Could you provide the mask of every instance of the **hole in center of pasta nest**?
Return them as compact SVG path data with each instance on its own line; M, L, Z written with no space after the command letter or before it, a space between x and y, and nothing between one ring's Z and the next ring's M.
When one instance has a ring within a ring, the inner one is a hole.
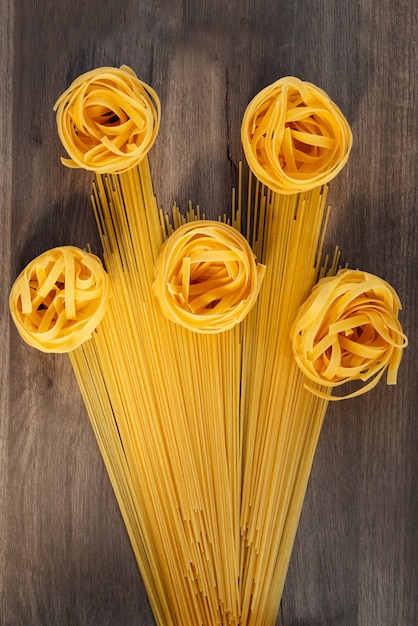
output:
M219 299L215 300L214 300L207 304L205 308L208 310L212 310L216 308L220 301Z
M115 126L119 125L123 122L122 121L118 114L116 114L113 110L109 110L104 113L103 113L99 116L98 121L102 126Z

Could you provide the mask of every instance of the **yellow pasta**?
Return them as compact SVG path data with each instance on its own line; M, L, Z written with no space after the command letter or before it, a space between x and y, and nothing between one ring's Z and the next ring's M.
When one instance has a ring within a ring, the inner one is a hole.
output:
M349 125L338 107L331 100L325 92L316 86L294 77L284 77L260 91L249 104L244 114L242 124L241 139L248 164L256 177L270 189L283 194L292 194L326 184L336 176L347 162L352 143L352 135Z
M63 246L45 252L32 261L21 273L16 280L10 293L9 304L12 317L21 336L29 345L45 352L67 352L74 349L88 339L105 314L110 294L110 283L100 260L94 255L72 246Z
M103 244L105 262L111 278L114 295L105 318L91 342L75 353L72 361L85 398L95 398L95 380L104 379L99 401L89 404L91 419L108 462L110 474L158 624L239 624L239 497L240 493L239 442L239 400L241 349L241 330L239 325L222 333L210 334L195 333L165 318L153 293L153 270L163 243L171 229L159 216L146 159L138 167L119 176L98 177L94 189L94 206ZM115 432L110 436L108 429L118 432L120 450L115 442ZM96 372L91 380L86 371ZM183 221L175 213L175 223Z
M68 167L79 167L99 173L120 173L131 168L142 160L154 142L157 135L160 121L160 104L158 96L153 89L138 79L132 69L126 66L120 68L104 67L92 70L78 77L58 99L55 104L58 134L70 158L60 160Z
M340 270L335 277L323 278L315 287L306 301L300 308L291 332L293 350L296 361L306 376L315 383L333 388L352 381L371 381L343 398L354 397L372 389L387 371L387 384L395 384L403 349L407 346L408 341L402 330L398 317L401 304L395 291L390 285L381 279L368 273L356 270ZM311 388L312 392L332 400L339 400L342 396L333 396Z
M240 323L253 307L259 291L264 273L265 267L256 263L254 255L246 239L232 227L219 221L201 220L183 225L174 232L165 243L156 262L153 290L166 317L196 332L214 333L225 331Z
M349 380L374 378L361 392L371 389L385 371L393 384L406 339L398 322L399 298L388 284L366 273L347 270L328 278L322 262L323 242L328 219L327 184L346 164L352 143L351 131L342 113L321 89L292 77L283 78L259 93L246 109L242 126L242 142L250 169L245 224L241 234L243 188L240 171L238 193L233 195L231 219L205 220L191 205L185 217L175 206L171 218L157 209L147 155L158 131L161 110L157 95L127 67L96 69L77 78L56 103L58 133L69 156L63 164L95 171L92 201L103 249L106 274L98 258L72 247L57 248L38 257L18 277L10 295L10 308L19 332L29 344L45 351L68 351L119 505L157 623L162 626L274 626L276 619L308 479L332 387ZM330 274L336 274L339 254L334 255Z
M256 183L247 212L252 216L249 230L254 249L266 269L263 287L253 311L244 321L242 372L241 383L242 453L240 529L242 538L240 567L241 585L241 623L250 626L275 624L310 467L324 416L327 402L314 396L304 389L304 378L293 357L289 337L290 329L299 306L311 290L318 272L323 229L327 222L327 187L318 187L310 192L288 195L277 194Z

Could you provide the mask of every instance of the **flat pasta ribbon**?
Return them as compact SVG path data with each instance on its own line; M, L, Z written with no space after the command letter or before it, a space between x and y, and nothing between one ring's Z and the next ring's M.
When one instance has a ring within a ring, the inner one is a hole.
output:
M58 99L54 106L59 137L70 158L61 158L62 163L69 167L91 170L99 174L116 174L131 169L143 159L153 144L158 132L161 114L159 98L153 89L138 79L133 70L124 65L120 68L107 67L97 68L79 76Z
M372 389L387 371L387 384L395 384L403 349L409 344L398 319L401 303L394 289L382 279L362 271L345 269L340 271L333 277L327 277L320 280L299 310L291 331L293 353L300 368L311 381L320 385L332 388L350 381L371 381L347 396L335 396L307 386L315 394L330 400L355 397Z
M19 333L25 342L43 352L63 353L71 351L89 338L104 316L110 294L110 281L99 258L78 248L70 246L63 246L47 251L36 258L20 273L11 290L9 301L10 312Z
M322 89L294 77L284 77L260 91L249 104L244 114L241 129L241 140L248 164L253 173L261 182L274 191L284 194L290 194L308 190L327 183L337 175L346 163L352 146L352 134L348 123L340 110Z
M256 302L266 267L256 263L255 257L247 240L234 228L222 222L207 220L197 220L179 227L164 243L155 265L153 291L158 300L164 315L169 319L195 332L206 333L217 333L230 329L243 320Z

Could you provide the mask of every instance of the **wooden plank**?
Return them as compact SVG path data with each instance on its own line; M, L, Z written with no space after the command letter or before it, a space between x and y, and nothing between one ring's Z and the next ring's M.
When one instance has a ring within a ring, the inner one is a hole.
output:
M2 260L2 270L0 278L0 344L2 348L0 352L0 498L1 504L0 509L0 572L0 597L4 599L6 560L6 530L8 526L8 519L7 496L5 474L7 470L9 455L7 444L8 440L9 376L9 331L10 327L7 303L11 280L10 263L11 209L12 181L10 164L12 156L12 86L13 24L13 10L10 4L4 0L0 1L0 10L3 17L0 29L0 80L3 87L0 99L0 199L2 226L0 230L0 252ZM8 32L10 37L5 36Z
M63 151L57 137L52 107L55 99L77 75L96 66L128 64L161 95L163 113L161 129L150 159L157 196L165 209L175 200L184 206L190 198L212 217L228 208L240 157L240 122L246 105L259 89L281 76L292 74L323 87L345 112L354 132L354 148L348 165L331 187L332 213L327 245L340 244L345 262L385 277L398 291L404 306L402 322L412 344L404 356L397 388L381 385L367 396L330 407L318 447L278 621L284 626L366 626L373 624L408 626L417 622L417 501L415 483L417 467L416 373L414 340L417 327L417 291L414 269L417 265L416 172L416 13L410 1L373 3L363 0L348 3L298 0L286 4L268 0L229 3L219 0L192 3L183 0L140 3L130 0L111 6L93 0L32 3L1 0L0 76L1 80L0 164L2 282L1 349L0 492L0 624L152 625L153 620L126 534L66 356L45 356L24 346L9 323L6 300L12 280L30 259L48 248L66 243L99 246L89 200L91 175L65 169L58 160Z

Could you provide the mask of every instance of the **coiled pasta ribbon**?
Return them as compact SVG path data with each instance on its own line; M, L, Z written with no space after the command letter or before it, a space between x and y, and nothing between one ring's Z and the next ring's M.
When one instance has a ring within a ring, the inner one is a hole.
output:
M155 264L153 290L164 314L167 318L193 331L203 333L218 333L233 327L244 319L256 301L265 271L265 266L256 263L255 257L246 239L234 228L224 223L210 220L199 220L185 224L176 230L165 242Z
M338 174L347 161L352 145L352 134L348 123L340 110L322 89L294 77L284 77L259 92L249 104L244 114L241 131L242 144L248 164L254 174L261 182L274 191L284 194L289 194L308 190L327 183Z
M395 291L390 285L381 279L368 273L356 270L341 270L333 277L327 277L320 280L299 310L291 332L293 351L297 363L308 378L315 383L332 388L350 381L371 381L359 389L343 397L348 398L362 394L373 388L387 371L387 384L396 384L397 373L403 350L408 344L407 338L403 333L398 317L401 304ZM342 398L308 387L313 393L331 400L338 400Z
M78 248L70 246L63 246L45 252L32 261L19 275L12 288L9 300L10 312L20 335L29 345L43 352L63 353L72 350L89 338L105 314L110 292L110 282L101 262L97 257Z
M62 163L69 167L82 168L99 173L120 173L129 169L136 165L143 159L155 140L159 127L161 111L159 98L153 89L138 79L132 69L126 66L120 68L104 67L92 70L78 77L58 99L54 106L59 137L70 158L61 158Z

